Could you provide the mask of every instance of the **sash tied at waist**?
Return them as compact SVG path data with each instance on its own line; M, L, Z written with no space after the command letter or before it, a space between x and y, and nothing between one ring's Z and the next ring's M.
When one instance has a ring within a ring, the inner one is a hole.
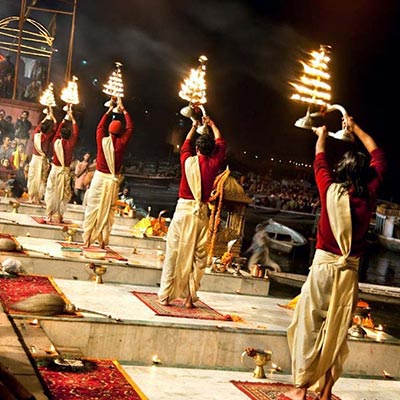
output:
M330 264L336 266L339 270L352 269L357 271L359 266L359 257L349 256L343 256L337 255L317 248L314 258L313 263L319 264L324 263Z
M185 211L189 213L190 212L201 219L203 219L207 217L207 206L205 203L199 202L195 200L179 198L178 200L177 207L180 210Z
M70 173L70 167L64 166L65 167L56 165L53 162L52 164L52 168L56 170L58 174L62 173L62 174L66 173Z
M113 182L118 183L120 182L120 175L116 175L109 173L105 173L98 170L96 170L95 173L103 179L105 180L109 180Z

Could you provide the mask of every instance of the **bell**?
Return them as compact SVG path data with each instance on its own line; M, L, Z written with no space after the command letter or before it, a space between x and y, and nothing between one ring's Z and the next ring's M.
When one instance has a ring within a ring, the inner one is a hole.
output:
M65 120L70 121L71 119L68 113L68 111L72 109L72 108L71 104L68 104L63 107L63 111L66 111L67 113L64 118Z
M194 109L191 105L184 107L180 110L181 115L182 115L193 120L194 119L195 119L196 114Z
M111 99L109 100L108 101L104 103L104 106L108 108L112 105L116 105L113 109L113 113L121 114L122 113L119 107L115 104L117 103Z
M107 101L104 103L104 106L108 108L112 105L114 105L117 103L113 102L111 99Z
M312 120L311 116L309 112L307 112L307 113L304 117L300 118L296 121L294 125L299 128L306 129L311 129L313 128L312 124Z
M198 133L201 135L205 134L209 134L208 126L205 124L200 126L199 126L196 131Z
M294 125L299 128L313 130L314 132L317 128L313 126L313 118L322 116L323 114L319 112L310 113L308 108L306 115L296 121ZM354 135L347 128L345 125L344 128L336 132L329 131L328 135L336 139L351 142L355 141ZM324 112L326 113L334 111L340 111L343 117L347 116L347 113L343 106L338 104L329 105Z

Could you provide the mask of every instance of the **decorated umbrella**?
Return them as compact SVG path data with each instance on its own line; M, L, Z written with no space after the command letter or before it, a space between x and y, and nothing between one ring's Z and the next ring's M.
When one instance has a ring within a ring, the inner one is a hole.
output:
M189 77L184 79L184 81L181 85L181 89L179 92L179 96L183 99L189 101L189 105L181 109L180 112L183 116L187 117L195 121L195 112L196 108L200 108L203 116L207 115L204 106L207 102L206 95L206 83L205 79L206 69L206 63L208 60L206 56L202 55L198 60L200 63L197 69L191 69ZM197 132L201 134L207 133L208 129L206 125L204 125L198 128Z
M122 77L121 68L123 64L120 62L115 62L116 67L110 76L106 84L102 85L104 86L103 92L111 97L104 105L107 107L111 107L111 104L116 104L118 99L124 97L124 87ZM113 108L113 112L117 113L121 113L118 107Z
M296 91L291 97L291 99L308 105L306 115L295 122L295 126L300 128L313 130L317 129L313 125L313 118L324 116L327 113L337 110L341 112L343 117L347 116L347 113L343 106L336 104L330 105L331 95L331 87L329 83L330 79L328 64L330 61L330 46L325 45L321 45L319 51L311 51L309 62L300 61L303 67L303 74L297 82L290 82ZM349 132L345 123L342 129L336 132L329 132L329 135L337 139L349 141L354 141L354 136ZM319 110L312 113L312 108Z
M73 76L71 81L68 82L67 86L63 89L60 97L66 104L67 102L66 106L64 106L63 110L68 112L72 110L72 105L80 104L79 103L78 88L77 84L78 78L75 76ZM64 118L69 121L69 116L68 115Z

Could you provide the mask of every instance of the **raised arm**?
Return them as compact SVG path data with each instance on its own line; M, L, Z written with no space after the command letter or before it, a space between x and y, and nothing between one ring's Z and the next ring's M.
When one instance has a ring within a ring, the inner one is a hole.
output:
M218 139L222 137L221 133L219 129L215 124L213 120L211 120L209 116L204 116L203 119L203 123L206 124L211 127L211 128L213 132L215 140L216 139Z
M186 140L192 140L193 136L195 135L196 129L199 125L199 121L197 120L195 120L192 125L192 126L189 131L185 139Z
M118 108L120 109L124 116L125 120L125 132L123 136L123 142L127 142L132 135L133 133L133 122L131 117L127 110L126 110L121 98L118 98Z
M105 126L110 114L111 114L114 106L114 104L112 103L109 108L104 114L99 122L97 126L96 133L96 139L101 141L101 140L106 134L105 130Z
M328 132L326 126L321 126L313 130L314 132L318 137L315 147L315 154L317 155L318 153L325 152L326 144L326 139L328 135Z
M353 117L349 116L346 117L343 117L344 122L348 123L347 124L347 128L356 136L357 136L364 146L368 152L369 153L370 153L379 147L377 145L376 143L372 137L367 133L354 121Z

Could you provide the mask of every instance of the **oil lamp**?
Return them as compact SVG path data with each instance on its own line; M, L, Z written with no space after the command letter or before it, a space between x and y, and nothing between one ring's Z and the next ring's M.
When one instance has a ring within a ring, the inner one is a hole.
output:
M104 105L106 107L110 107L112 104L116 106L118 98L124 98L124 87L122 77L121 68L123 64L120 62L115 62L115 69L110 76L106 84L103 85L104 88L102 92L110 96L110 100L106 101ZM113 113L122 113L118 106L113 109Z
M193 122L197 120L195 117L197 108L201 110L202 116L206 116L204 105L207 101L206 96L206 83L205 79L207 56L201 55L198 60L200 63L196 69L191 69L189 77L185 78L183 83L181 85L181 89L179 92L179 96L183 99L188 101L189 105L181 109L180 113L184 116L191 119ZM208 132L207 125L202 125L196 130L200 135Z
M39 103L47 107L43 110L43 114L48 114L52 107L55 107L56 105L54 94L54 92L53 83L49 83L48 87L45 90L42 94L39 100Z
M75 76L73 76L71 81L68 82L67 86L63 89L60 97L66 104L67 102L66 106L64 106L63 110L68 112L72 110L72 105L80 104L79 103L78 88L77 84L78 78ZM65 118L66 120L70 120L68 114Z
M243 353L242 352L241 359L243 363L243 357L246 355L252 358L256 366L253 372L253 377L262 379L266 377L264 367L267 363L271 361L272 357L272 351L266 350L256 349L252 347L247 347Z
M308 105L307 111L305 116L297 120L294 125L299 128L313 130L317 129L313 125L313 118L322 117L328 113L339 110L343 117L347 117L347 112L344 107L338 104L330 104L331 96L331 87L329 83L330 77L328 65L330 61L330 51L331 47L327 45L321 45L319 51L311 51L309 62L300 61L303 67L303 74L297 82L289 82L296 91L291 97L291 99ZM336 132L328 132L329 136L333 137L340 140L349 141L354 141L354 135L347 129L346 120L342 125L342 129ZM313 107L316 111L312 112Z

